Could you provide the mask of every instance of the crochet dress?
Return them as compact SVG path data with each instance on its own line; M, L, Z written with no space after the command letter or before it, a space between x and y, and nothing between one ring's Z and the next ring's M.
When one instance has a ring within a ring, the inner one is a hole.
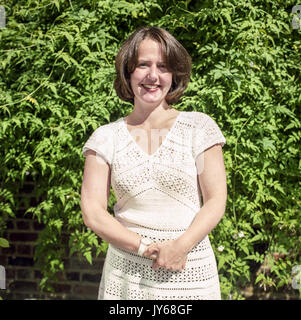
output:
M201 207L201 195L197 177L198 173L195 162L198 155L208 148L216 144L224 145L226 140L215 121L207 115L201 112L191 112L181 111L159 147L151 156L145 153L135 141L128 129L124 117L111 123L101 126L94 131L83 147L84 155L87 149L92 149L110 165L111 175L111 185L118 200L114 206L114 216L125 227L156 242L165 241L178 238L190 225ZM103 269L99 290L98 299L125 300L139 299L154 300L221 299L216 259L207 235L188 253L185 269L181 271L172 271L161 268L157 270L152 269L152 260L109 244Z

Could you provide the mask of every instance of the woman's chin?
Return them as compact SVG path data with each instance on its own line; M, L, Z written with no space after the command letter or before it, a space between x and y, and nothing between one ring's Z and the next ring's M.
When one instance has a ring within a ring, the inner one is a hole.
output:
M138 99L141 103L150 104L159 104L164 100L165 100L166 95L161 95L150 93L148 93L142 96Z

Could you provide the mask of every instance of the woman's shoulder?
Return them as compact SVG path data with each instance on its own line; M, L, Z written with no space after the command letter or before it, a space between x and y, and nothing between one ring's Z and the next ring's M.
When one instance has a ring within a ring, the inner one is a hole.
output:
M106 134L111 135L113 134L115 129L118 124L122 119L123 118L120 118L116 120L111 122L100 125L93 131L93 134L97 135L101 134L106 135Z
M199 111L185 111L184 113L187 119L189 119L191 123L198 126L204 124L204 125L209 121L214 121L212 117L209 115L203 112Z

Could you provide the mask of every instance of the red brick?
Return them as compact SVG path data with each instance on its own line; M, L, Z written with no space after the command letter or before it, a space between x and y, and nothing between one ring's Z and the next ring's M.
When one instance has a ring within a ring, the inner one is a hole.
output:
M16 222L17 228L17 229L22 230L30 230L30 222L25 220L20 220Z
M5 255L9 255L9 254L11 255L15 253L16 251L16 246L12 244L9 244L11 245L7 248L1 248L3 254Z
M25 212L27 208L26 206L23 206L19 208L15 213L16 218L24 218Z
M24 292L33 291L37 291L37 283L28 281L15 281L11 283L10 282L9 289L13 291Z
M17 248L17 253L23 255L31 255L32 250L30 249L33 248L29 245L18 245Z
M78 281L80 280L80 276L79 272L67 272L66 275L67 280L72 281Z
M82 281L85 281L93 283L99 283L101 279L101 273L99 272L97 273L92 273L94 274L88 273L84 273L82 276Z
M99 284L94 286L80 285L75 285L73 288L73 293L89 295L97 297L98 292Z
M6 268L6 279L14 279L15 277L15 270L10 268Z
M53 284L53 287L56 293L70 293L71 291L71 286L67 284L66 284L57 283Z
M32 277L32 272L33 274L32 270L28 269L21 269L17 270L17 278L19 279L30 280Z
M56 278L58 281L62 281L66 280L65 273L63 272L57 272L56 274Z
M2 265L6 266L7 264L7 256L5 255L0 255L0 265Z
M34 266L34 260L33 258L17 257L8 257L8 264L12 266L19 266L30 267Z
M35 230L39 231L45 228L45 225L41 223L37 222L39 221L34 221L33 224L34 231Z
M6 223L6 229L9 230L16 228L14 226L14 221L12 220L8 220Z
M40 270L35 270L34 273L34 278L37 279L42 279L43 277L43 276Z
M38 234L36 233L27 233L23 232L25 233L12 233L11 232L9 241L16 241L29 242L33 242L37 240L38 236Z

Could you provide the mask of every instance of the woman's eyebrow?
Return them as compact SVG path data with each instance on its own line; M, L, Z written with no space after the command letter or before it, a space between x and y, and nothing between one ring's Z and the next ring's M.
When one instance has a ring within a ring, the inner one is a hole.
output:
M138 59L138 63L142 63L142 62L146 63L150 63L152 61L145 59ZM157 63L162 64L166 64L166 63L163 59L162 61L158 61Z

